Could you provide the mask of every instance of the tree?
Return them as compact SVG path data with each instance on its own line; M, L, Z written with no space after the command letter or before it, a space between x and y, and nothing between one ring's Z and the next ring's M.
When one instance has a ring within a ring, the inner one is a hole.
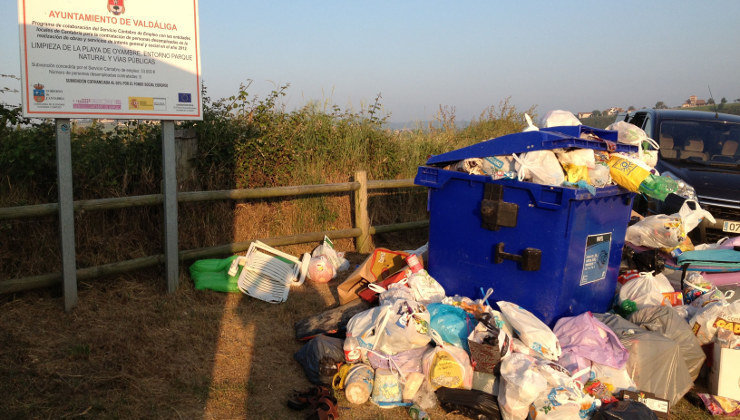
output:
M628 107L627 111L631 111L629 112L636 110L636 107L631 105L631 106Z
M663 101L659 101L655 103L654 109L667 109L667 107Z
M592 116L597 117L598 117L602 116L602 112L599 110L593 110L592 112Z
M722 97L720 102L721 104L725 104L727 103L727 99L724 97Z
M707 101L707 105L708 104L710 105L715 104L715 102L713 98L709 98Z

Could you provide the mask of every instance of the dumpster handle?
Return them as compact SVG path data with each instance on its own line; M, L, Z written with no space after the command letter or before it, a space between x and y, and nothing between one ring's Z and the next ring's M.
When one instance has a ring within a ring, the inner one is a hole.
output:
M520 268L525 271L536 271L540 270L542 251L534 248L526 248L523 250L521 255L508 253L504 251L505 243L501 242L496 245L494 252L494 263L498 264L503 262L504 259L516 261L520 263Z

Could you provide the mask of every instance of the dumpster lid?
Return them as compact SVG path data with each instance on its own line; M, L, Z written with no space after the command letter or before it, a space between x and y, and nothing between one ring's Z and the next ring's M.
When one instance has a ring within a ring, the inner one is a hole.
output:
M552 127L535 131L515 133L491 139L466 147L431 157L427 160L426 165L441 164L459 161L470 158L483 158L491 156L504 155L540 150L575 147L607 151L607 145L606 140L616 144L616 152L627 153L636 153L638 150L637 146L616 143L617 137L617 131L598 129L582 125L575 126ZM593 140L578 138L583 133L591 134L599 138Z

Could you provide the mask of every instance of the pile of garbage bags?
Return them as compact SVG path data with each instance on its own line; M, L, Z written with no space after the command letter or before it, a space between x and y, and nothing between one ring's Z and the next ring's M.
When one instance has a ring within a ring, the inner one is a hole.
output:
M380 249L390 255L405 256L392 282L377 281L370 288L376 295L375 305L353 315L345 325L343 339L321 335L311 338L295 356L314 384L333 384L337 392L343 391L352 405L371 403L381 407L407 407L414 418L436 406L457 411L475 418L534 419L610 418L609 410L635 410L637 418L665 417L673 406L688 392L699 375L706 358L702 345L716 342L734 349L740 349L735 323L740 321L740 302L728 303L728 296L711 287L698 273L692 273L684 283L694 291L689 304L671 297L676 291L664 274L626 273L621 277L613 312L597 314L587 312L576 316L559 318L552 329L516 302L488 302L496 296L490 290L482 299L474 300L461 296L446 296L443 288L423 267L421 254ZM321 364L333 366L334 377L322 376ZM633 310L624 311L626 301L634 302Z

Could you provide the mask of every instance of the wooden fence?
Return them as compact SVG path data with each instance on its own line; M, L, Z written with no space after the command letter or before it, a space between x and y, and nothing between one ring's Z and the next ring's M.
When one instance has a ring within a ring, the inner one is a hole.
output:
M412 179L390 180L367 180L366 171L356 171L353 181L344 183L211 191L179 192L177 198L178 203L223 200L240 200L294 197L309 195L322 195L349 192L353 193L354 209L353 227L348 229L304 233L288 236L258 239L271 246L281 246L315 242L322 240L325 234L333 239L356 238L356 250L364 254L371 250L371 235L381 233L423 228L428 226L428 220L417 221L387 225L371 226L368 215L368 190L393 189L415 187ZM165 254L157 254L98 266L76 269L77 280L84 280L108 275L124 273L165 263ZM163 193L138 196L74 201L74 212L118 209L145 206L162 205L164 198ZM63 276L62 271L0 281L0 294L4 294L51 286L61 282ZM178 251L179 261L185 261L225 255L245 251L249 248L251 241L246 241L210 247ZM46 204L0 208L0 220L41 217L58 214L59 203Z

